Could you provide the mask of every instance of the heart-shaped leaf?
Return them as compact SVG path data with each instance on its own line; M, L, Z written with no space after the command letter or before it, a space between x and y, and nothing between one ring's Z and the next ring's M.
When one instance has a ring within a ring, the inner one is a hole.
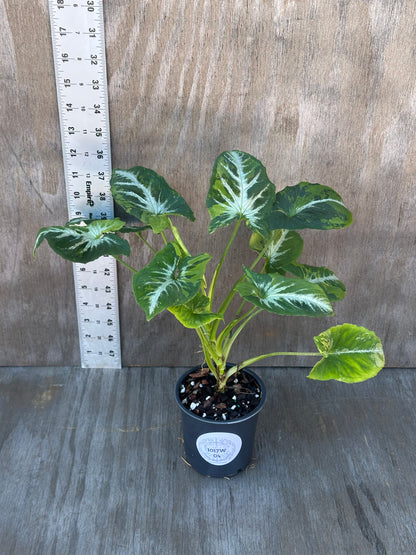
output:
M104 255L118 256L123 254L129 256L130 254L130 247L128 242L117 235L114 232L121 230L125 224L118 218L110 220L84 220L77 218L67 223L65 226L52 226L43 228L38 232L33 251L33 257L36 250L45 238L48 242L50 247L59 255L63 258L78 263L88 263Z
M216 313L209 312L204 311L209 304L209 298L199 293L186 304L169 307L168 309L185 327L194 329L212 322L215 320L223 319L223 317Z
M211 256L205 253L194 257L188 256L182 257L178 255L173 244L169 244L157 253L149 264L133 276L133 290L137 303L145 310L148 321L166 308L186 303L195 296L200 288L206 266Z
M304 264L294 263L285 266L285 270L297 277L318 285L322 288L330 301L332 302L340 300L344 297L346 289L345 285L340 281L332 271L325 267L316 267Z
M213 232L217 229L228 225L235 220L245 219L251 230L258 231L262 236L267 236L269 232L269 217L275 195L275 186L271 183L261 162L249 154L235 150L222 153L217 159L214 165L207 200L207 207L211 217L209 231Z
M350 383L360 382L373 377L383 368L385 361L381 340L371 331L365 328L350 324L345 324L328 329L313 339L323 357L312 369L308 377L317 380L327 380L332 379L343 382Z
M342 228L352 224L352 214L345 206L339 194L329 187L306 182L302 182L294 186L287 187L276 194L276 199L272 209L270 224L272 229L300 229L309 228L322 230Z
M159 233L169 227L168 215L181 215L193 221L195 218L191 209L181 195L169 186L163 178L151 169L137 166L127 170L115 169L110 180L112 194L115 201L125 210L141 221L150 225L155 233Z
M273 230L270 235L269 239L264 239L259 233L253 233L250 239L250 248L259 253L264 252L264 257L267 262L265 268L266 273L271 273L279 271L285 266L296 260L302 252L303 246L303 241L300 235L296 231L283 230Z
M236 288L242 297L247 301L270 312L284 315L325 316L333 314L332 306L321 287L300 279L290 278L277 274L263 274L257 273L245 268L246 281L239 283Z

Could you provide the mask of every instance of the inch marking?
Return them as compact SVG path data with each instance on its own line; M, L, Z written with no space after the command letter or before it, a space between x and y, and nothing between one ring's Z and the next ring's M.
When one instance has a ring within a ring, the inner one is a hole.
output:
M110 219L114 217L114 209L109 183L111 175L111 153L103 12L103 0L84 0L78 3L65 0L49 0L50 17L64 168L69 218ZM121 364L116 261L111 257L103 257L87 265L74 264L74 277L82 368L99 367L120 368Z

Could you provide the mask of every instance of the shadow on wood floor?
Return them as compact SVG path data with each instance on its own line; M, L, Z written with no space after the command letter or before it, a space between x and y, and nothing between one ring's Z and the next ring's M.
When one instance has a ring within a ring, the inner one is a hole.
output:
M259 418L255 457L250 468L231 479L211 479L198 474L182 461L180 416L173 400L173 387L183 368L130 368L119 371L70 368L0 368L0 554L161 555L257 555L329 555L416 554L416 372L411 370L384 370L377 378L355 386L306 380L306 369L257 368L267 387L268 401Z

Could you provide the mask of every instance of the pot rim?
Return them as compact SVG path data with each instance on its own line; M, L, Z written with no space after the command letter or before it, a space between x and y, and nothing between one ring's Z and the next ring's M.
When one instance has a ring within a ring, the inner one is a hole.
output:
M221 426L225 427L237 424L249 420L258 414L262 409L266 400L266 389L264 383L254 371L248 368L240 370L249 374L256 379L261 391L261 398L260 402L255 409L243 417L239 417L231 420L219 421L201 417L195 414L183 405L179 396L179 390L184 379L192 372L202 367L199 365L194 367L190 368L180 376L175 385L175 400L182 412L191 418L199 422L221 427Z

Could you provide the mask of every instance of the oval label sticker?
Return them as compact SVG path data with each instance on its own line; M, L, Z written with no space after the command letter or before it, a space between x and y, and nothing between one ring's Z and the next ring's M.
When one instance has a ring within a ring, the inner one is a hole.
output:
M198 437L196 444L198 451L204 460L216 466L221 466L229 463L236 458L241 449L242 443L241 437L233 433L223 432L210 432L202 435Z

